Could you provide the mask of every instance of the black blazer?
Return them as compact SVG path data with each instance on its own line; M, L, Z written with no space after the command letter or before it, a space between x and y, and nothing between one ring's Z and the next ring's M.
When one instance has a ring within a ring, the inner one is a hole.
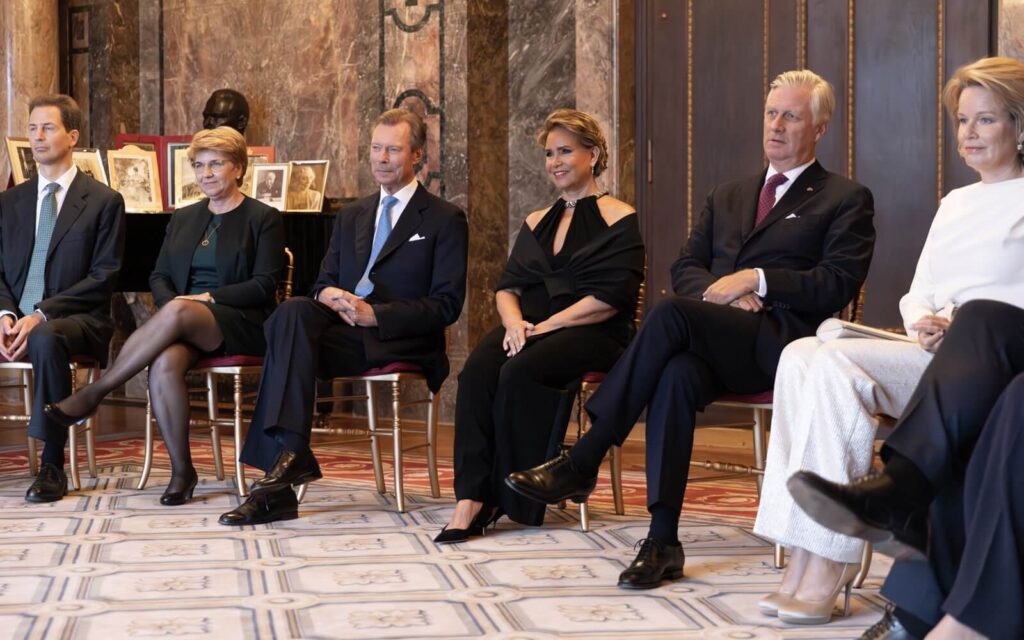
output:
M468 245L468 225L464 211L430 193L419 184L385 244L369 274L375 288L367 300L374 308L378 326L364 332L364 344L368 362L376 365L399 360L417 363L424 367L430 387L436 391L450 371L445 349L444 328L458 320L465 299ZM344 207L337 215L328 252L323 260L320 273L311 293L314 298L323 289L330 286L352 291L364 273L371 251L380 192Z
M110 315L110 300L122 262L125 229L124 202L121 195L79 171L70 186L58 216L48 249L43 300L36 306L49 320L75 315L83 321L94 351L89 354L105 362L113 324ZM0 309L21 315L17 304L24 289L34 245L38 178L33 179L0 194Z
M246 318L261 325L276 306L277 285L285 266L283 222L279 211L256 200L246 197L238 208L225 214L217 233L216 263L219 286L210 292L217 305L227 305L239 309ZM149 280L155 302L160 307L187 290L193 255L213 215L207 207L209 200L205 199L175 212L172 216L154 269Z
M697 298L717 279L745 268L763 268L767 287L766 312L758 338L758 363L765 372L775 372L781 350L792 340L813 334L820 322L843 308L856 296L868 273L875 238L872 195L866 187L827 171L816 161L799 176L757 229L753 228L757 205L766 171L742 180L725 183L712 190L686 244L672 267L673 287L678 296Z

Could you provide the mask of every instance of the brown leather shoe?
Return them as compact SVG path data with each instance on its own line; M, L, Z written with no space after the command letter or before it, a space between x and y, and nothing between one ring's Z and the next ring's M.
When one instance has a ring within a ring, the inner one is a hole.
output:
M250 492L254 494L277 492L295 485L299 485L314 481L322 478L322 473L316 460L312 453L308 450L304 452L285 451L280 454L272 467L263 478L255 480L251 485Z

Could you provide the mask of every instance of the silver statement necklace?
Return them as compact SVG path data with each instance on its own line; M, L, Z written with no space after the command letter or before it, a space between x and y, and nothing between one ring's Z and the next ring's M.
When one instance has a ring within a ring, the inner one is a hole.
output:
M584 196L584 197L572 200L566 201L565 206L567 208L575 208L580 199L581 200L592 196ZM592 195L595 199L599 199L604 196L608 195L608 191L602 191Z

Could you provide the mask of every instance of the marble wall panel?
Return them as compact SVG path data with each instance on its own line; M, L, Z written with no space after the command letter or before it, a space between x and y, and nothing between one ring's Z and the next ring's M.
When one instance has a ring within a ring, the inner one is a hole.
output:
M575 0L576 108L589 113L596 118L605 133L609 154L607 170L599 178L600 184L614 195L618 195L618 130L616 126L618 103L618 87L616 81L617 69L615 31L616 17L616 0Z
M379 95L375 60L379 42L372 27L374 18L379 15L379 3L372 0L287 0L271 3L250 3L240 12L236 3L203 3L190 0L166 0L163 5L164 131L170 134L196 131L201 125L201 110L212 90L228 86L242 92L249 100L251 114L247 137L251 144L274 144L280 159L291 160L327 158L332 162L327 189L328 196L356 197L372 183L359 167L360 144L368 140L365 121L368 91L372 100Z
M547 114L555 108L576 106L576 0L510 0L508 33L509 97L508 153L509 157L509 209L508 230L510 242L514 240L527 214L534 210L548 207L557 196L544 171L543 152L534 139Z
M162 10L160 2L140 2L138 14L139 30L138 51L139 71L138 75L139 97L139 133L150 135L158 135L163 132L162 91L162 68L161 64L162 44Z
M998 42L1000 55L1012 56L1024 61L1024 0L1001 0L999 13Z

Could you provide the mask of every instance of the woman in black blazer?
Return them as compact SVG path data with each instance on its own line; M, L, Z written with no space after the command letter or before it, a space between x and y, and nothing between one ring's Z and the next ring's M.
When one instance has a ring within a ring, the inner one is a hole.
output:
M173 214L149 284L159 311L127 339L115 363L97 381L56 404L47 405L46 412L53 420L69 426L92 414L109 391L121 385L148 365L151 404L172 461L172 478L160 501L164 506L187 503L198 481L188 446L189 406L184 374L202 357L222 355L263 355L265 347L262 324L275 307L278 281L284 266L284 227L279 211L245 196L239 189L247 166L247 149L243 137L233 129L221 127L196 133L187 152L199 185L208 198Z

